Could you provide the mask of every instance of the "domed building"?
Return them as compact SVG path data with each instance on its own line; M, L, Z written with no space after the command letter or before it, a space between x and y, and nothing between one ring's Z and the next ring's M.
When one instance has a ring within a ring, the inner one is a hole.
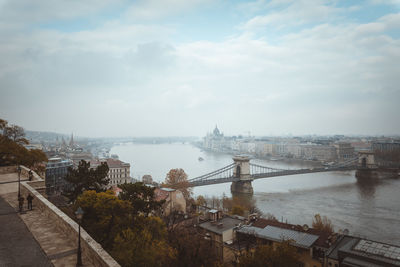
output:
M224 138L224 135L218 128L216 124L215 128L212 133L208 133L204 139L203 143L203 147L207 149L216 151L221 150Z

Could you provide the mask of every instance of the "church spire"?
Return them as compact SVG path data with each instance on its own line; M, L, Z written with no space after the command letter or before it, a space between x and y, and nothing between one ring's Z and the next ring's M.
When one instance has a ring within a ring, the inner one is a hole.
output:
M72 147L74 146L73 133L71 133L71 136L69 146Z

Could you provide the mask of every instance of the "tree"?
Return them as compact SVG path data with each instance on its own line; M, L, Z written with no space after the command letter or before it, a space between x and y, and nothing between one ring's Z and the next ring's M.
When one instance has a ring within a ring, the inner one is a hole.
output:
M245 210L242 206L238 205L234 205L236 206L233 206L232 211L231 210L232 215L236 215L243 216L245 212Z
M176 251L166 242L165 237L166 232L162 222L158 217L149 217L144 219L142 227L128 228L119 233L115 239L115 244L111 254L122 266L171 266L171 262L176 258Z
M47 157L45 155L42 151L38 152L36 151L32 152L25 148L22 144L29 144L28 140L24 138L25 134L23 128L19 126L14 125L8 126L8 122L6 120L0 119L0 166L20 164L26 165L30 167L34 166L35 164L43 161L47 161Z
M7 126L7 123L3 130L3 135L20 145L29 143L27 139L25 137L25 133L23 128L19 126L15 125ZM4 124L4 121L0 123Z
M109 180L107 176L109 170L108 166L106 162L102 162L96 169L90 168L90 163L83 160L80 160L79 164L77 169L69 168L68 173L65 179L70 185L70 188L67 188L64 193L69 199L73 203L81 193L86 190L93 190L97 192L104 192L105 188L108 184Z
M210 240L206 240L203 235L199 232L197 228L190 226L191 227L180 226L175 228L168 232L168 239L169 243L175 250L177 254L176 261L171 265L176 267L193 266L193 267L200 266L213 266L218 259L215 253L214 249L210 244Z
M130 201L121 199L115 196L112 191L98 192L91 190L86 190L77 199L73 206L73 211L80 207L84 210L84 215L82 221L82 225L96 241L100 243L122 266L168 266L168 262L172 261L174 255L174 251L166 242L167 235L166 226L159 217L146 217L140 214L135 216L132 215L132 206Z
M205 198L201 195L199 195L196 200L196 205L199 206L204 206L206 205L206 201Z
M37 149L31 149L33 150L28 150L28 152L29 153L25 154L25 158L22 160L23 164L30 168L33 167L35 167L33 168L38 170L42 169L40 167L41 165L38 166L39 163L46 162L48 161L46 154L41 150Z
M299 255L298 254L295 247L291 246L289 241L285 241L277 244L275 248L271 245L260 245L256 247L254 251L250 251L245 253L239 257L239 267L263 267L294 266L298 266Z
M165 180L166 186L172 188L180 190L184 196L186 200L190 198L192 193L192 189L189 186L188 177L186 173L185 173L183 169L171 169L168 173Z
M122 230L127 228L132 223L129 214L131 207L130 202L121 200L115 196L112 191L101 192L99 193L93 190L88 190L78 197L74 205L74 211L79 207L83 208L84 214L82 222L82 226L87 229L91 236L101 244L106 249L111 249L115 238Z
M2 135L3 135L3 131L6 126L7 126L8 122L7 121L0 118L0 130Z
M118 185L122 190L119 195L119 198L130 202L132 206L132 214L135 216L141 214L147 216L154 211L158 211L164 203L166 201L156 201L154 194L155 188L144 185L141 181L136 183Z
M322 217L322 219L320 214L315 214L314 217L312 224L312 227L315 229L325 233L329 235L333 233L334 232L334 228L330 220L325 216Z
M11 139L3 135L0 135L0 166L19 165L24 165L37 171L41 169L41 163L47 162L47 157L43 151L35 149L33 150L28 150L22 145L15 142Z

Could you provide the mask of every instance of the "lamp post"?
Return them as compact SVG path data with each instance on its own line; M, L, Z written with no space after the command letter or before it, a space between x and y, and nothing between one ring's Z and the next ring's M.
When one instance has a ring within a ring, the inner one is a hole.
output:
M84 212L81 207L78 207L77 212L76 210L75 214L78 220L78 224L79 228L78 233L79 231L78 238L78 243L77 260L77 265L75 266L82 266L81 249L81 226L81 222Z
M21 195L20 192L20 180L21 170L22 170L20 166L19 164L17 168L18 172L18 201Z

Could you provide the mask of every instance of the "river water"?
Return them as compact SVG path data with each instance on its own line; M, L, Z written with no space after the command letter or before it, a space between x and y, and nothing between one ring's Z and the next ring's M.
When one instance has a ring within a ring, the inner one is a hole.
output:
M266 214L272 214L277 218L295 224L306 224L311 225L314 214L318 213L329 218L337 230L342 229L348 229L350 234L384 242L400 245L400 179L385 179L370 181L357 181L354 170L346 172L330 172L277 177L261 179L253 181L254 195L253 195L257 208ZM109 153L118 155L121 160L130 163L132 177L139 178L146 174L150 174L155 181L162 182L170 169L177 168L183 168L190 179L223 167L232 163L232 156L227 154L207 152L188 144L125 144L114 146ZM196 187L193 191L194 195L215 196L220 197L224 194L231 197L230 183ZM314 167L312 163L285 162L257 159L251 161L264 166L289 169L309 168ZM199 157L203 157L205 161L198 161Z

